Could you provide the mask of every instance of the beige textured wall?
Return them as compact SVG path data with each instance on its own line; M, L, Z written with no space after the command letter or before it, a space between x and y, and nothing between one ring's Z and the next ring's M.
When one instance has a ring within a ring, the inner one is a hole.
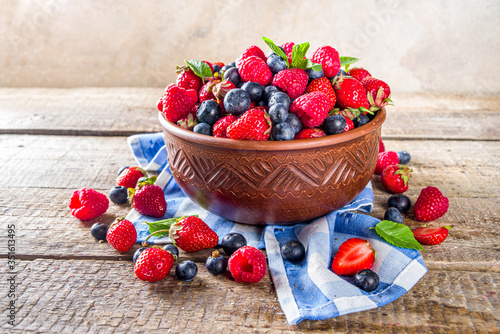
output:
M497 68L500 63L500 1L382 1L327 1L218 0L164 1L111 0L2 0L0 11L0 86L8 87L151 86L163 86L175 80L174 66L192 58L228 62L233 61L248 45L255 44L265 48L260 36L264 35L280 43L290 41L311 43L311 52L319 46L326 44L333 46L343 55L357 56L363 60L359 64L390 84L394 91L409 92L438 92L496 94L500 92L500 82Z

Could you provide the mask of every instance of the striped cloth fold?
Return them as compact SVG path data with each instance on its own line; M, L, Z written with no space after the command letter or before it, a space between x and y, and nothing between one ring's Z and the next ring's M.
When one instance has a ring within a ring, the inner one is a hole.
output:
M427 271L422 258L416 250L405 249L392 246L381 239L372 228L380 221L370 216L351 211L371 212L373 205L373 192L370 183L353 201L342 208L310 222L287 226L270 226L264 227L241 224L224 219L198 206L185 195L175 182L168 167L164 141L162 133L134 135L128 138L128 143L138 164L147 171L160 171L156 184L163 188L167 202L167 212L162 219L196 214L208 224L217 234L220 241L226 233L237 232L244 235L249 245L266 250L270 271L280 304L289 323L296 324L305 319L317 320L380 307L397 299L412 287ZM352 284L352 277L338 276L330 270L334 255L342 243L351 237L359 237L370 241L377 254L373 270L379 274L380 282L378 289L370 293L366 293ZM301 263L293 264L282 259L280 252L280 246L292 238L302 242L306 249L306 257ZM144 216L132 209L126 217L135 224L138 235L138 242L143 242L149 233L146 222L160 220L148 216ZM168 237L157 238L152 237L147 242L162 244L170 242Z

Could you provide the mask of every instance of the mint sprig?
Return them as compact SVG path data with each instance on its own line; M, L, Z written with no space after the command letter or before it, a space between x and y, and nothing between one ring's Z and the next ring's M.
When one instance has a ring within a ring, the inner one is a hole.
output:
M413 233L409 227L403 224L397 223L388 220L384 220L375 225L375 230L379 236L389 243L397 247L421 250L425 251L421 244L415 239Z
M185 61L187 65L195 74L196 75L202 78L203 83L205 83L205 78L208 77L212 77L213 75L212 71L209 65L202 61L198 60L187 60Z
M282 58L286 63L288 69L290 66L290 64L287 56L284 51L271 40L268 38L263 36L262 38L272 51Z
M293 47L291 57L292 58L292 62L291 67L294 68L298 68L305 69L307 66L307 59L304 59L310 45L308 41L304 43L300 44L295 44Z
M349 68L350 65L355 63L361 59L353 57L345 56L341 56L340 59L341 68L345 66L345 71L347 72Z

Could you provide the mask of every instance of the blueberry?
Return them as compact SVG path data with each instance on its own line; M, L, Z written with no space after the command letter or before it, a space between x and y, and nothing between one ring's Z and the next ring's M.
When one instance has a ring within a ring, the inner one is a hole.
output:
M193 128L193 132L200 134L211 136L212 136L212 127L210 124L204 123L199 123Z
M237 116L242 114L247 111L250 105L251 101L249 94L245 91L241 89L237 88L229 91L224 98L224 106L227 112Z
M229 256L230 256L238 249L247 245L247 241L246 239L242 234L233 232L233 233L226 234L223 238L221 242L221 245L225 253Z
M117 175L119 175L126 169L130 167L128 166L125 166L121 167L118 171Z
M289 113L289 114L285 122L289 123L292 127L294 130L295 134L297 134L302 128L302 123L300 119L297 115L293 113Z
M390 207L385 211L384 216L384 220L387 220L402 224L403 224L403 218L400 212L397 208L391 207Z
M213 67L213 73L215 74L216 72L220 72L221 68L219 65L214 64L212 65Z
M106 224L100 223L97 223L93 224L90 230L91 235L96 239L99 240L106 240L107 230L108 232L108 227Z
M109 197L112 202L116 204L123 204L127 202L128 198L128 188L127 188L123 186L114 186L110 191Z
M290 99L287 94L286 94L282 92L276 92L272 94L269 99L268 102L269 107L271 107L276 104L280 103L282 104L289 110L291 102Z
M207 258L206 263L206 265L207 271L213 275L217 275L222 274L226 271L228 264L228 259L220 254L219 251L216 250L212 252L211 256Z
M368 123L370 120L367 115L361 114L359 116L354 118L353 121L355 128L359 127Z
M398 151L397 154L399 158L399 163L405 165L409 163L411 159L411 155L407 152L403 150L404 151Z
M274 125L273 124L272 131L272 136L273 140L281 141L286 140L290 140L294 139L295 135L295 133L293 127L289 124L285 122L281 122Z
M253 101L257 101L261 100L263 93L264 89L263 88L259 83L253 82L246 82L242 85L241 89L245 91L249 94L251 100Z
M235 85L238 85L239 81L240 83L241 78L237 69L238 68L232 67L231 67L224 72L224 78L225 80L229 80L231 82Z
M204 100L200 105L197 110L197 117L198 121L202 123L206 123L212 125L221 117L221 113L219 104L213 100Z
M305 70L308 75L309 79L313 80L314 79L320 78L324 76L324 72L322 68L320 71L316 71L311 68L312 69L309 69Z
M278 72L287 68L287 64L285 60L279 56L275 54L271 55L267 58L267 64L273 73L278 73Z
M278 103L269 108L269 112L268 113L271 119L274 123L278 123L285 122L289 115L288 109L287 109L284 104Z
M341 69L340 69L336 75L334 76L333 80L334 82L342 75L343 78L348 77L350 77L348 73Z
M240 88L241 89L245 83L246 82L240 81L236 86L236 88Z
M270 50L267 55L267 57L269 57L273 55L278 55L272 50ZM286 54L286 52L284 48L280 46L278 47L284 52L282 53Z
M373 271L369 269L364 269L357 273L354 277L354 285L367 292L369 292L373 291L377 289L379 285L379 276Z
M137 249L134 254L133 257L133 262L135 263L142 252L146 249L147 249L146 247L142 247L142 248Z
M264 88L263 99L266 103L267 104L272 94L279 91L277 87L275 86L269 85Z
M256 104L259 106L267 106L267 102L266 102L262 100L263 101L260 101Z
M236 67L236 62L232 62L228 64L228 65L232 67Z
M281 246L281 254L283 258L284 259L290 262L297 263L295 262L300 262L305 256L305 248L303 244L299 241L297 240L290 240Z
M219 73L222 75L230 68L234 67L230 65L225 65L220 69Z
M176 268L175 273L178 279L184 281L188 282L192 280L197 274L198 270L197 266L194 262L190 260L186 260L178 264Z
M344 130L346 126L346 122L345 118L341 115L334 115L330 116L327 116L324 121L323 124L323 128L326 134L329 135L338 134L344 131Z
M407 212L410 208L411 206L411 202L409 198L405 195L401 194L394 194L396 195L391 195L388 199L388 207L393 207L400 211L399 212L403 213Z
M172 244L167 244L162 248L168 251L176 258L179 256L179 251L177 247Z

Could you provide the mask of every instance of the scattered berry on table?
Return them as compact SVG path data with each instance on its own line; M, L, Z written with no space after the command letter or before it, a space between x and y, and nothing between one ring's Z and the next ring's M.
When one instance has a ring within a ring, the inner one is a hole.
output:
M373 271L370 269L364 269L355 274L354 279L354 285L367 292L371 292L377 289L379 285L380 281L378 274Z
M268 66L273 73L278 73L278 72L287 68L287 65L285 60L279 56L275 54L272 54L267 58L267 62L266 62Z
M326 136L326 134L322 129L316 128L307 128L300 131L296 134L294 139L304 139L317 138Z
M321 92L313 92L302 95L295 100L290 107L290 112L295 113L301 120L305 127L316 127L322 124L325 119L328 115L329 110L328 108L330 101L328 97L325 93ZM344 128L345 126L345 120L344 122Z
M146 172L141 168L137 167L128 167L122 171L118 176L115 183L118 186L122 186L128 188L135 188L139 179L140 178L146 176Z
M282 257L287 261L294 263L300 262L305 256L305 248L303 244L299 241L297 240L290 240L288 241L282 245L280 249Z
M422 190L415 203L413 211L416 219L420 221L430 221L435 220L443 216L447 211L449 207L449 202L448 198L444 196L438 188L429 186Z
M103 194L93 189L89 188L83 188L75 191L74 192L70 200L69 207L72 215L76 218L84 221L93 219L98 217L104 214L107 210L109 206L109 201L107 197Z
M381 174L381 182L383 186L387 191L395 194L402 193L408 190L408 188L412 170L405 165L399 164L397 165L390 165L384 168Z
M336 82L333 86L336 94L336 98L337 104L341 109L352 108L357 109L362 107L367 109L371 108L367 98L367 93L364 87L360 82L353 78L347 77L343 77Z
M360 114L360 115L356 117L353 119L354 127L357 128L366 124L370 121L369 117L363 114Z
M202 102L198 108L196 116L200 123L206 123L210 125L212 125L221 117L221 113L219 105L216 101L212 100L207 100Z
M197 266L193 261L189 260L185 260L185 261L179 263L176 267L175 271L176 277L180 280L188 282L195 278L197 276L198 270Z
M414 229L413 232L415 239L420 243L424 245L436 245L441 243L447 238L449 229L452 227L450 226L446 226L444 227L422 227Z
M377 163L375 169L375 173L378 174L382 174L383 171L387 166L400 164L399 163L399 159L397 153L393 151L383 151L385 152L378 153Z
M179 256L179 251L177 247L175 245L171 244L167 244L162 248L169 252L176 258Z
M114 186L110 191L109 197L112 202L119 205L124 204L127 202L128 198L128 188L123 186Z
M229 256L230 256L238 249L247 245L247 241L245 237L241 234L239 233L233 232L227 234L223 237L221 241L221 245L225 253Z
M196 75L189 67L185 66L178 69L177 72L178 75L176 81L176 85L179 87L186 89L192 89L198 92L202 85L202 78Z
M297 98L304 93L308 83L309 78L307 74L304 70L297 68L293 68L289 69L286 69L279 72L272 78L272 85L273 85L279 88L289 96L292 100Z
M106 238L109 244L118 251L122 253L128 252L137 241L137 233L134 225L130 221L123 218L119 218L114 222L108 230L107 236Z
M395 208L402 213L406 213L410 208L411 207L411 203L410 199L406 196L402 194L396 194L390 196L387 203L388 207L393 207Z
M324 72L324 77L334 77L338 72L341 66L339 54L333 47L329 46L321 46L315 51L311 57L311 61L314 63L321 64Z
M277 104L281 104L284 105L287 110L290 108L291 102L289 97L285 93L277 91L277 92L272 93L269 98L268 103L269 108L270 108ZM275 87L273 86L267 86L270 87Z
M305 93L308 93L316 91L320 91L326 94L331 102L328 108L329 110L333 109L336 103L336 97L335 92L330 81L325 77L315 79L310 82L306 89Z
M335 256L332 265L332 269L335 274L340 275L353 275L364 269L371 269L375 260L375 252L369 241L358 238L351 238L342 243Z
M251 101L249 94L245 91L239 88L237 88L229 91L224 98L224 107L227 112L234 115L238 116L242 114L249 109Z
M293 140L295 136L295 133L293 127L289 124L285 122L279 122L281 123L276 123L272 128L272 136L273 140L279 141L288 140Z
M142 248L138 248L135 252L133 256L133 261L135 264L137 260L140 255L143 251L147 249L146 247L140 247Z
M100 223L97 223L93 224L90 230L91 235L96 239L99 240L106 240L106 236L108 231L108 227L106 224Z
M264 89L259 83L248 81L250 82L245 82L241 88L242 90L246 91L249 95L251 100L253 101L257 101L261 100L264 90Z
M220 252L216 250L212 252L212 254L207 258L206 263L206 265L207 271L213 275L218 275L222 274L226 271L228 264L228 259L219 253Z
M267 113L259 109L252 109L247 111L234 122L227 127L227 137L233 139L262 141L268 140L271 132L272 123Z
M218 242L218 236L204 221L197 217L193 216L189 216L181 219L172 224L169 232L169 236L175 246L186 252L193 252L217 246Z
M264 277L267 271L267 263L264 254L257 248L249 246L244 246L232 254L228 261L228 267L235 281L242 283L257 283Z
M228 115L221 118L214 124L212 129L214 138L215 137L222 138L228 138L227 135L227 127L235 121L237 120L237 117L233 115Z
M400 164L407 164L409 163L411 159L411 155L407 152L403 150L404 151L398 151L397 153L399 158Z
M241 79L240 75L237 68L233 67L229 67L224 73L224 80L227 80L231 82L235 85L237 85L240 83Z
M273 106L269 108L269 115L272 122L276 123L285 122L289 115L289 112L285 105L280 103L278 103L273 105Z
M117 177L118 176L126 169L130 167L128 166L124 166L120 167L120 168L117 173Z
M149 178L143 182L138 182L137 186L132 196L132 205L135 210L141 214L157 218L160 218L164 216L167 208L167 204L165 198L164 193L162 188L154 184L156 177Z
M258 83L264 86L270 83L273 77L272 73L270 69L264 60L256 56L250 56L241 60L238 65L238 71L240 75L242 81L249 81Z
M396 223L403 224L403 218L399 210L393 207L389 207L385 212L384 215L384 220L388 220Z
M340 133L344 132L345 129L347 124L346 119L341 115L335 115L331 116L327 116L324 121L323 124L323 128L324 132L328 135L331 135Z
M164 117L168 120L175 123L180 119L186 116L192 111L194 106L198 101L198 95L196 90L192 89L185 89L174 84L171 84L166 87L164 94L162 98L163 106L161 111Z
M134 271L138 278L144 281L154 282L159 281L165 278L169 273L174 263L174 258L171 253L161 248L157 247L152 247L144 250L139 256L135 264Z
M349 69L347 73L350 76L361 82L364 78L371 76L371 75L368 71L363 68L359 68L355 67L350 69Z

